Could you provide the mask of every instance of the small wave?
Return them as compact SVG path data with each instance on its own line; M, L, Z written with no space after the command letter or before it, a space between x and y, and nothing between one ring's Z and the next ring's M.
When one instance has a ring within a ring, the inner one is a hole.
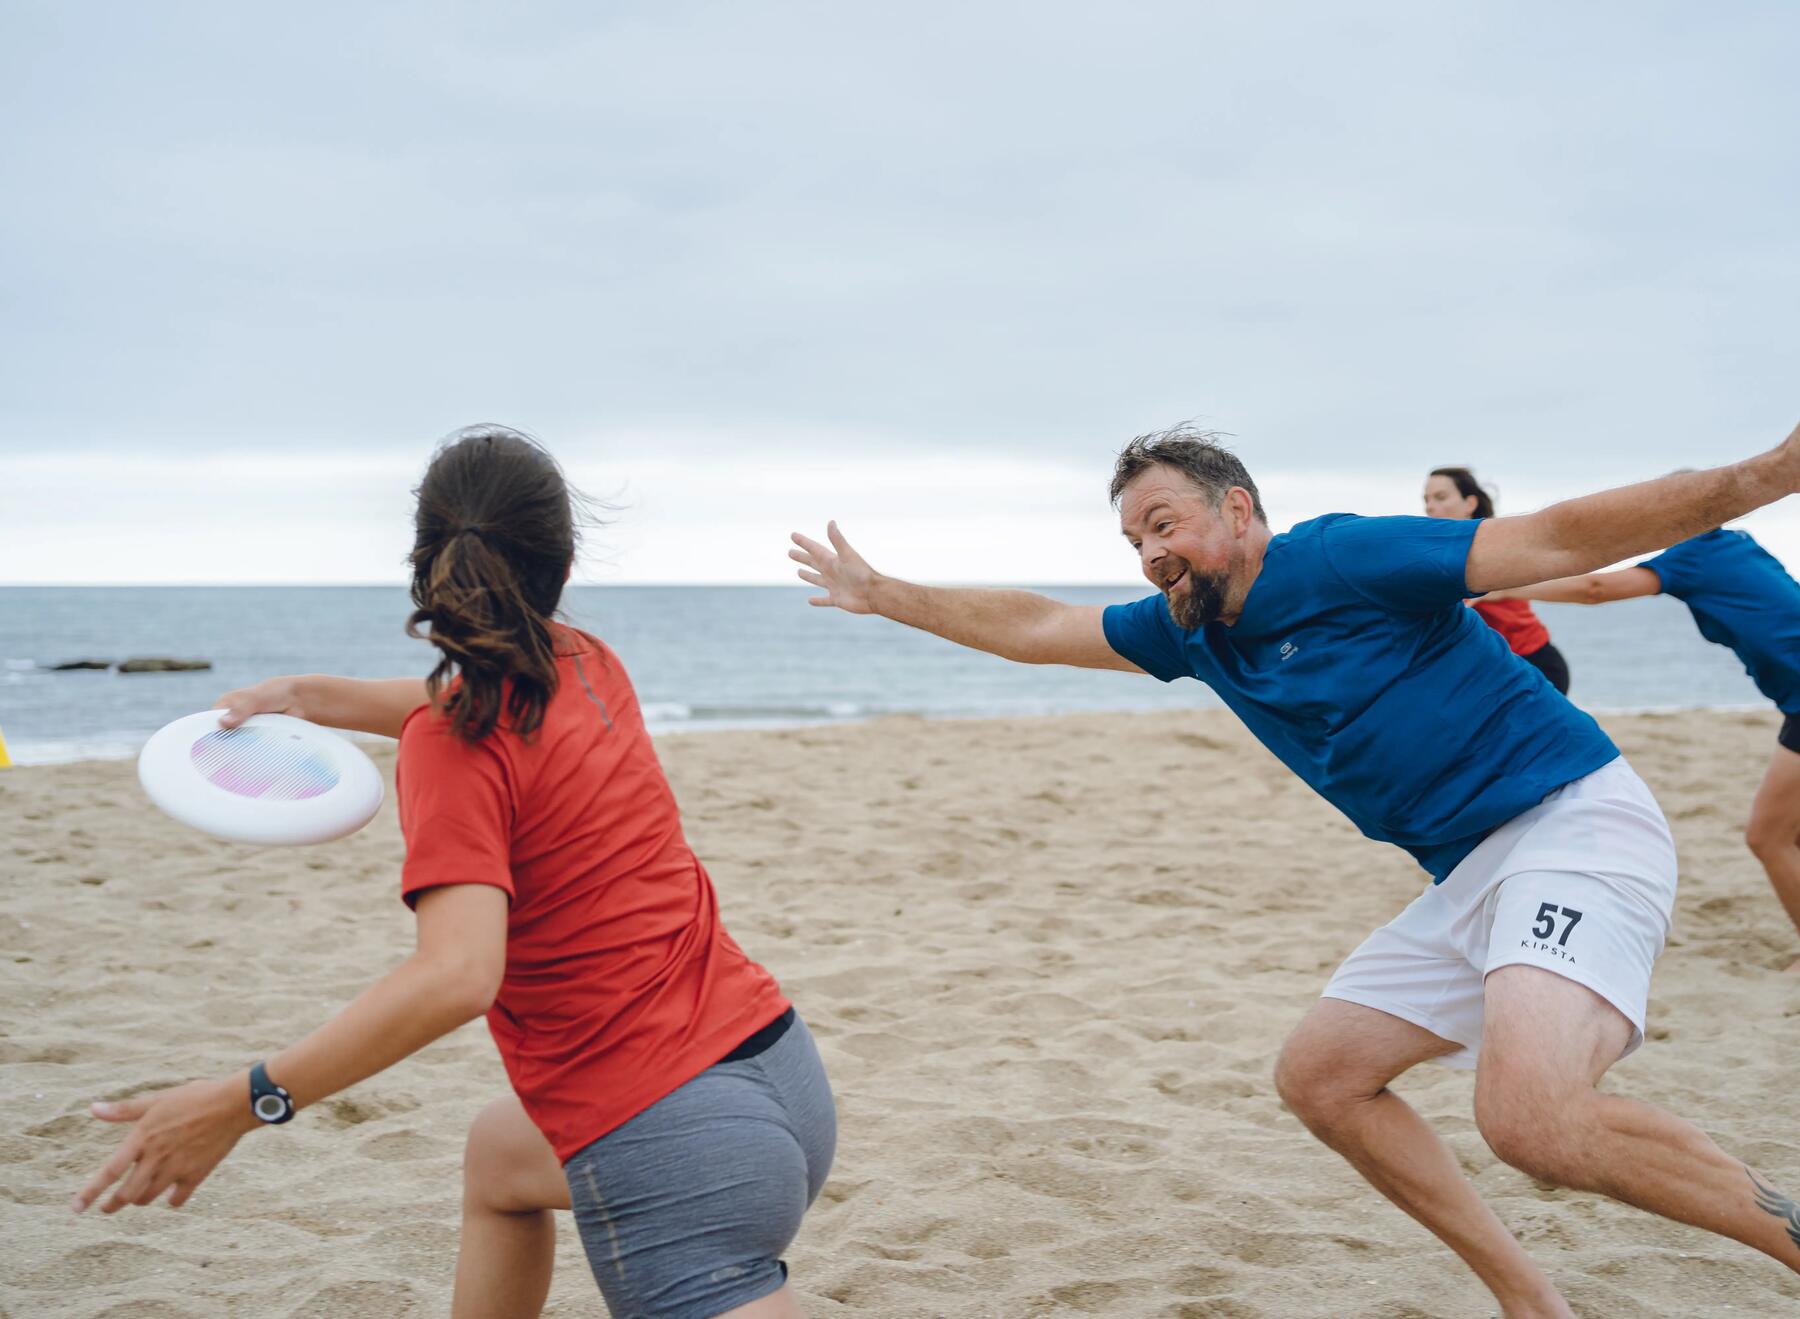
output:
M711 731L768 729L845 722L869 718L885 712L854 701L824 701L784 703L714 703L646 702L643 707L646 725L657 734Z
M646 702L642 708L647 723L675 723L714 724L722 722L763 721L813 721L863 718L879 712L858 702L846 701L830 701L814 703L716 703Z
M840 701L835 702L781 704L746 704L692 705L690 717L697 722L724 719L833 719L862 717L872 712L860 703Z
M105 739L86 740L58 740L8 741L9 755L15 765L24 766L60 764L92 760L127 760L136 758L142 746L142 739L130 742Z
M35 661L30 659L18 659L8 658L0 662L0 667L8 672L15 673L34 670L38 667Z
M1703 702L1623 705L1608 705L1600 704L1584 707L1588 713L1595 715L1640 715L1675 714L1699 711L1712 711L1732 713L1756 712L1760 711L1778 713L1770 702L1756 702L1734 703Z

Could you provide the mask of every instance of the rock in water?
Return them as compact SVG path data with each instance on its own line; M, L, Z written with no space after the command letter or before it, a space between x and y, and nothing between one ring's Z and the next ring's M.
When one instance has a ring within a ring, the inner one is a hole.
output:
M95 659L79 659L50 665L51 671L109 670L112 666L114 661Z
M193 671L211 669L211 661L202 659L182 659L163 657L134 657L119 663L118 670L122 673Z

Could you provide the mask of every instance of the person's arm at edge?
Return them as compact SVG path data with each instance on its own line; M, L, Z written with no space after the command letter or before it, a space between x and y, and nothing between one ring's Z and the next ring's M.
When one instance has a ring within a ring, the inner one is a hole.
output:
M319 674L281 676L224 694L214 706L225 711L220 721L222 727L234 727L254 713L282 713L328 727L364 732L398 738L406 716L428 700L424 678L358 679Z
M1466 584L1473 595L1591 573L1606 565L1669 546L1718 526L1800 490L1800 430L1798 426L1783 443L1761 455L1724 467L1681 473L1565 501L1528 515L1482 519L1474 535L1465 567Z
M1115 651L1106 639L1103 623L1104 606L1075 606L1023 590L929 587L878 573L849 545L834 521L827 524L828 546L795 532L789 557L803 565L797 576L828 594L809 598L810 605L836 607L852 613L873 613L964 645L1022 663L1054 664L1142 673L1141 668Z
M1541 602L1593 605L1660 594L1661 580L1654 570L1642 565L1613 571L1578 575L1532 585L1494 591L1481 598L1492 600L1516 599Z
M456 884L425 890L417 900L417 950L320 1028L266 1061L268 1075L302 1108L376 1074L487 1011L499 989L505 968L508 894L488 884ZM129 1204L147 1205L172 1186L171 1207L179 1207L243 1135L262 1125L250 1111L249 1070L221 1079L195 1082L147 1096L92 1106L96 1118L135 1124L114 1155L74 1198L72 1208L79 1214L119 1181L101 1210L109 1214Z

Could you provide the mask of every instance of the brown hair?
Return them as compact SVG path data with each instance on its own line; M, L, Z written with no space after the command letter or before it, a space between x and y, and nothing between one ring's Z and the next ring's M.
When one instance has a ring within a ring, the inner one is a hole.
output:
M1469 468L1454 466L1433 469L1428 475L1445 477L1453 482L1462 497L1474 497L1477 503L1472 515L1476 519L1494 517L1494 503L1489 493L1478 482Z
M455 433L437 450L417 490L411 596L417 607L407 620L407 634L418 638L423 623L441 657L427 679L428 694L448 715L455 732L472 743L492 732L504 709L514 729L527 738L538 729L557 680L553 619L574 557L577 533L571 492L556 461L530 436L501 426L483 425ZM444 697L453 673L461 681Z
M1220 434L1184 424L1162 431L1139 436L1130 441L1118 455L1109 491L1111 502L1117 505L1127 484L1143 471L1156 466L1167 466L1177 470L1205 495L1216 510L1232 487L1243 488L1251 498L1255 517L1266 525L1267 520L1255 484L1241 461L1219 442Z

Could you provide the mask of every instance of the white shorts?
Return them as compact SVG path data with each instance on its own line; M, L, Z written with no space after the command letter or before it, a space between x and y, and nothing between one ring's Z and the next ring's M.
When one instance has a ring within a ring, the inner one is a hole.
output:
M1464 1069L1476 1066L1483 1029L1485 976L1503 966L1538 966L1588 987L1615 1006L1633 1025L1628 1054L1642 1044L1650 976L1667 934L1677 886L1676 855L1667 823L1648 788L1622 757L1548 795L1541 803L1496 829L1447 876L1365 940L1335 972L1322 996L1361 1004L1409 1021L1463 1048L1436 1061Z

